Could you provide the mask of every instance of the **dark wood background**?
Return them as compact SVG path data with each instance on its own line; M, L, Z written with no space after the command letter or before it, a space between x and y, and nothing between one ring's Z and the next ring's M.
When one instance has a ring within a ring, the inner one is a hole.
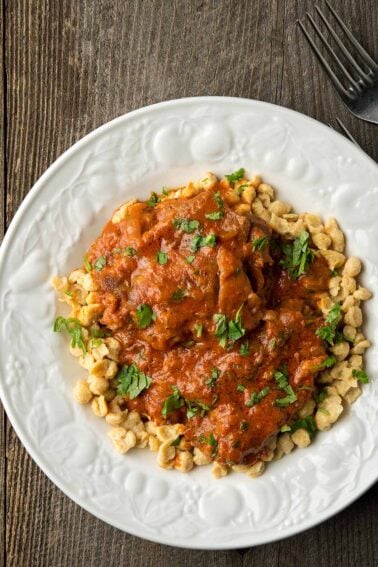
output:
M337 115L345 123L365 151L378 161L377 126L366 124L350 116L328 84L299 32L296 22L307 10L314 12L313 0L3 0L0 9L2 49L0 82L2 143L0 147L2 200L1 227L5 231L22 200L37 179L61 153L88 132L118 115L158 101L195 95L223 95L247 97L282 104L333 125ZM182 550L147 542L114 529L79 508L57 489L34 464L17 438L0 406L1 417L0 436L0 537L1 563L8 566L68 567L75 566L227 566L257 565L263 567L374 566L378 556L378 492L377 485L347 509L323 524L295 537L272 544L239 551L216 552ZM378 59L378 4L376 0L332 0L333 4L371 54Z

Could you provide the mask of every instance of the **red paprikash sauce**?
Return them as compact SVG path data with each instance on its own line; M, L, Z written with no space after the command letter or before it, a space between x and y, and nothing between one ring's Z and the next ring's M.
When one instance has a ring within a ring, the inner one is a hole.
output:
M91 263L101 256L106 256L107 264L100 272L93 272L99 286L98 299L105 307L101 323L109 328L122 345L120 363L128 365L133 362L152 379L152 385L135 399L126 401L128 409L134 409L160 424L181 422L186 424L185 440L208 454L214 453L214 447L206 441L212 433L217 443L215 459L221 462L253 463L282 425L295 419L301 407L313 396L315 375L326 355L322 341L314 333L324 320L316 305L317 295L328 290L329 268L321 256L315 259L305 275L294 281L279 264L281 253L278 246L266 245L262 251L254 251L250 242L271 233L268 227L259 217L238 215L224 202L222 219L214 221L204 216L219 209L214 197L217 190L223 196L227 186L220 181L214 190L202 192L192 198L166 199L154 206L139 202L129 205L126 218L118 224L108 223L102 234L92 245L87 255ZM215 333L214 314L221 313L233 320L242 305L241 316L245 336L223 349ZM203 416L186 417L187 407L172 411L165 418L162 414L163 403L172 393L175 385L184 399L212 406ZM198 230L188 233L176 228L173 221L180 218L200 221L202 236L216 234L216 245L201 247L195 252L191 252L191 242ZM286 366L290 382L298 400L286 407L278 407L273 402L286 395L277 385L272 372ZM142 304L148 304L153 310L155 319L146 329L138 329L135 309ZM266 386L270 392L251 408L246 405L253 392L259 393ZM155 256L160 250L168 254L168 263L160 266ZM119 253L129 245L138 253L131 257ZM208 383L214 368L218 370L218 377L212 384ZM176 290L185 290L183 299L174 299ZM198 337L198 325L202 325L202 335ZM196 257L190 264L186 259L191 256Z

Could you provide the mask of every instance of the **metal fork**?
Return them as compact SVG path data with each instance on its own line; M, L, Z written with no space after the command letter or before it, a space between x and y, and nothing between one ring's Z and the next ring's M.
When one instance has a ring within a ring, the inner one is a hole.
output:
M342 81L340 80L318 48L301 21L298 21L299 26L318 60L330 79L334 87L349 110L356 116L366 121L378 124L378 66L353 35L328 1L325 0L328 7L349 41L354 47L362 63L360 64L345 46L317 5L315 7L321 19L342 53L354 70L354 77L347 69L310 14L306 11L306 15L317 35L323 43L334 62Z
M336 121L339 127L342 132L340 132L357 146L360 147L360 146L356 140L351 133L343 123L338 117L336 117ZM328 126L333 129L337 131L335 127L331 125L333 124L328 123Z

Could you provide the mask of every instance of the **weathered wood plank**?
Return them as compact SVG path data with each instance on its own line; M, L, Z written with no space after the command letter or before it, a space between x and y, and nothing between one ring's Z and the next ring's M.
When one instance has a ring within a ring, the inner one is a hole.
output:
M249 97L282 104L330 123L340 117L371 156L378 159L375 127L351 118L328 84L298 30L295 20L314 8L312 0L254 0L127 0L65 0L16 0L6 3L5 25L6 105L6 166L8 174L6 208L7 226L32 184L59 154L92 129L122 113L160 100L208 94ZM51 483L31 460L8 424L6 436L0 426L0 495L6 509L6 523L0 511L0 525L6 525L7 565L47 566L96 565L190 566L194 564L235 566L254 563L263 566L318 565L319 559L326 565L372 565L377 553L377 488L373 489L352 506L324 524L288 540L239 552L196 552L152 544L109 527L76 506ZM378 16L376 1L333 0L333 4L372 54L378 57L378 37L371 26ZM5 547L2 530L0 549Z

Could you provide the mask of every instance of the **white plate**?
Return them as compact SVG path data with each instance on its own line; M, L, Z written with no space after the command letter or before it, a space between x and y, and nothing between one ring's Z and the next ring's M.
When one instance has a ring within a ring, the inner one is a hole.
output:
M1 395L7 413L24 446L50 479L78 504L110 524L135 535L161 543L194 548L234 548L265 543L300 532L329 517L353 501L376 480L378 468L377 354L378 330L378 173L376 164L349 141L322 124L287 109L260 102L241 99L204 97L161 103L118 118L90 134L61 156L35 185L19 209L4 240L1 251L0 295L1 305L0 343ZM53 274L65 274L80 263L84 251L117 206L133 197L146 197L150 191L185 182L210 170L220 175L244 166L249 173L258 171L278 189L279 198L289 201L296 210L335 216L348 236L348 252L364 259L363 283L375 292L375 298L367 304L365 333L375 343L367 357L371 383L364 387L363 395L330 431L319 435L309 448L296 451L276 463L270 463L265 474L255 481L237 473L217 481L212 478L209 467L200 467L187 475L158 468L154 452L136 450L123 457L114 452L106 435L107 425L91 414L90 409L77 406L71 397L74 380L84 373L68 353L66 338L51 331L58 304L48 281Z

